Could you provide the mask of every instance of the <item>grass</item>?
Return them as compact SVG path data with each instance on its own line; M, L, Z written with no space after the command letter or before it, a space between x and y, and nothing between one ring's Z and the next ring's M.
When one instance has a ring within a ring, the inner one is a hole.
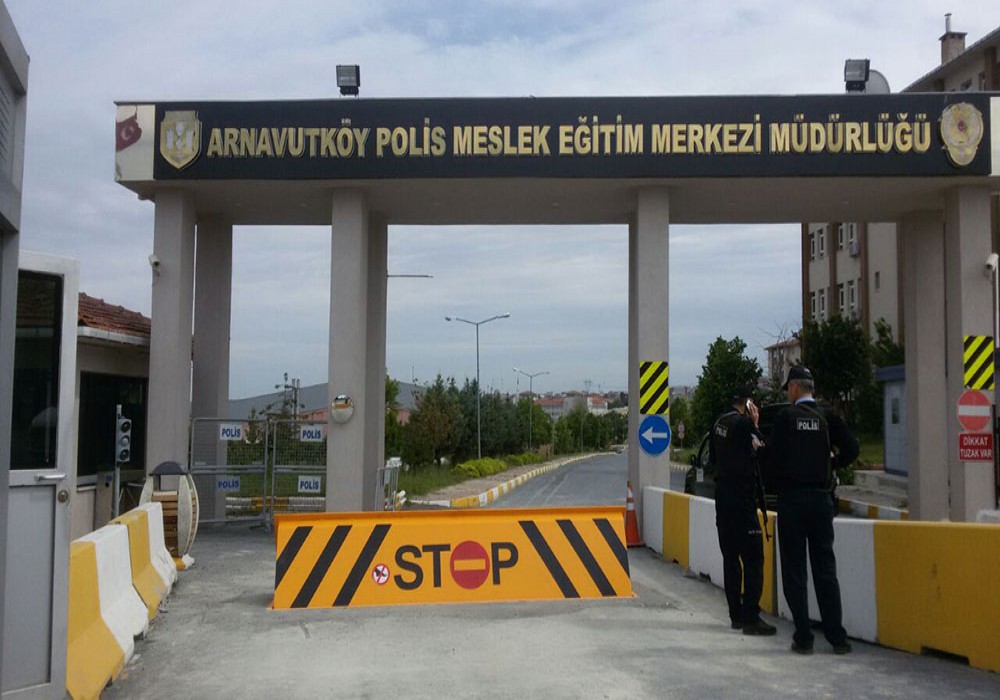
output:
M863 433L857 435L860 446L860 454L855 467L862 469L869 469L878 465L880 466L884 464L884 447L883 436L879 434L867 434Z
M406 491L407 496L420 496L469 479L468 475L455 471L448 467L424 466L399 473L397 489Z

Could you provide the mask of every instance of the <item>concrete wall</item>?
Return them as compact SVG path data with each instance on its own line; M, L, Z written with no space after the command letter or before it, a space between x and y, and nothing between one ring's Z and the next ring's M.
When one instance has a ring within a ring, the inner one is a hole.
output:
M900 330L899 287L900 283L896 228L894 223L868 223L868 280L869 328L870 334L874 337L874 323L882 317L892 326L894 338L898 340Z

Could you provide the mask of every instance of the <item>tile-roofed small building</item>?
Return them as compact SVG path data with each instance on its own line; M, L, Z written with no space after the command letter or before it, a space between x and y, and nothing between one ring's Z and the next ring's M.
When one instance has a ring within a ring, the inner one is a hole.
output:
M119 305L113 305L106 302L102 299L95 298L81 292L79 296L78 326L108 333L143 338L148 342L151 326L151 319L138 312L127 309ZM83 332L81 335L92 335Z

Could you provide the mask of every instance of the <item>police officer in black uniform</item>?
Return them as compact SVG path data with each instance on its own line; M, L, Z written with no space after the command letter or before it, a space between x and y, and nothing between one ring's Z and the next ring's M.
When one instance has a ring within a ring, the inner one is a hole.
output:
M842 606L833 545L834 537L833 522L835 511L831 488L833 484L833 456L844 466L858 457L859 446L841 418L833 412L819 408L813 397L814 377L808 368L799 365L791 368L784 387L791 405L777 415L768 444L768 461L778 485L778 533L782 567L783 591L796 625L791 650L801 654L813 653L813 640L808 611L806 558L808 552L824 635L837 655L851 652L842 623Z
M751 392L747 387L732 392L733 408L718 418L710 433L709 452L710 460L717 468L715 499L717 531L724 564L724 583L732 629L742 629L744 635L774 635L777 629L760 618L759 602L763 585L763 562L762 531L758 520L755 493L757 474L756 449L762 444L758 428L759 412L750 398Z

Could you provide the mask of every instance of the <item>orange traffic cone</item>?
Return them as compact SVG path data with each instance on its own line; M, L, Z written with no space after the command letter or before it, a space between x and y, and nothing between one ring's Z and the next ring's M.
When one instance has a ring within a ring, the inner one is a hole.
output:
M625 517L625 521L626 543L628 547L644 546L639 533L633 493L630 481L627 484L627 497Z

